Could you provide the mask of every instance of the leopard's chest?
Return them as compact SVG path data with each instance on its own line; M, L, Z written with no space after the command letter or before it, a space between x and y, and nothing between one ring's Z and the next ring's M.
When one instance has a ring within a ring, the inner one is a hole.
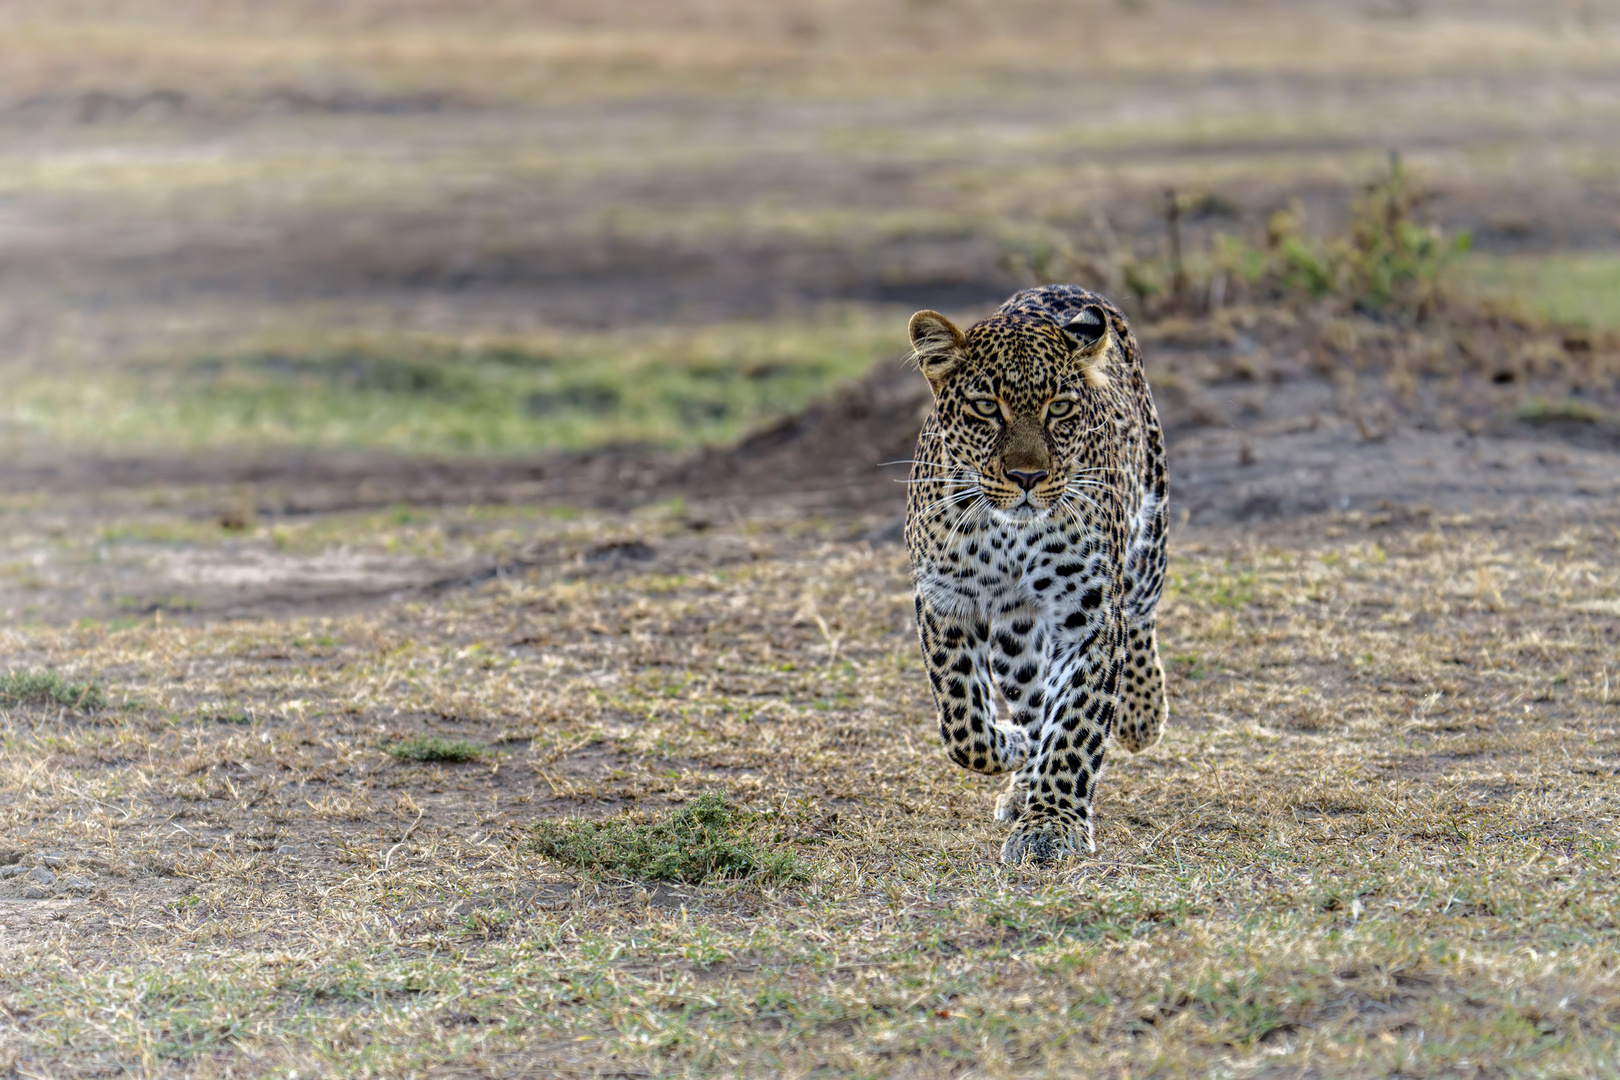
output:
M1061 606L1069 595L1080 591L1097 570L1099 545L1072 523L1059 524L1047 518L1028 526L991 522L952 536L914 560L917 584L936 610L974 611L991 615L1019 609Z

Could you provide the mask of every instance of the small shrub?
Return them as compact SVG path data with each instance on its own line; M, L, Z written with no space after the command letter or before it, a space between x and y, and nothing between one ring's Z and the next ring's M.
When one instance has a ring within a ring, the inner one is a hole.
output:
M1091 235L1046 235L1036 240L1009 240L1002 265L1030 285L1069 280L1129 300L1137 313L1149 318L1200 312L1239 302L1305 303L1407 323L1431 319L1455 291L1447 282L1471 244L1468 232L1450 235L1418 221L1418 212L1431 196L1415 184L1392 153L1388 173L1369 182L1349 204L1347 228L1335 235L1315 236L1307 228L1303 207L1297 200L1269 216L1263 244L1216 231L1204 249L1183 252L1182 218L1199 214L1209 196L1189 198L1166 192L1166 249L1148 255L1121 243L1110 229L1093 230Z
M1225 253L1232 266L1262 293L1282 298L1290 294L1309 296L1312 300L1335 299L1360 312L1421 319L1433 313L1442 301L1441 279L1470 247L1470 233L1446 237L1437 227L1418 224L1415 213L1428 196L1410 182L1397 156L1392 153L1388 175L1366 185L1360 198L1352 202L1349 227L1344 235L1315 241L1302 234L1303 215L1297 204L1274 214L1267 226L1267 250L1243 251L1241 244L1228 243Z
M749 835L758 817L735 807L720 793L709 791L668 817L654 821L627 815L605 821L554 821L541 823L534 831L534 848L540 854L584 871L640 880L700 883L712 877L792 881L804 877L792 854L769 852Z
M463 740L449 740L438 736L416 735L387 747L387 752L396 758L415 761L464 762L478 759L483 753L482 748L471 742Z
M80 710L102 709L109 703L102 689L92 682L76 682L65 679L58 673L49 671L29 672L12 671L0 676L0 705L15 705L30 704L62 706Z

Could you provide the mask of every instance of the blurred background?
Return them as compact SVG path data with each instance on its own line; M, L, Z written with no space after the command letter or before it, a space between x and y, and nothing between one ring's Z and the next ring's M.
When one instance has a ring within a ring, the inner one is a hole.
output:
M899 538L902 467L930 398L906 359L905 320L925 306L969 322L1027 284L1068 280L1107 292L1132 316L1167 431L1178 534L1350 513L1383 520L1552 500L1583 514L1620 471L1620 5L1564 0L1537 5L1439 0L280 0L0 0L0 615L27 623L325 613L595 552L611 566L654 549L591 538L627 528L699 539L708 525L783 519L885 543Z
M1051 277L1108 289L1143 323L1279 302L1422 323L1431 279L1513 298L1518 315L1597 329L1620 322L1620 6L1588 0L1536 3L1423 0L456 0L4 0L0 21L0 446L15 463L191 456L198 467L294 452L515 457L612 445L676 449L725 443L904 353L904 318L924 305L972 318L1024 284ZM1393 239L1394 293L1368 301L1369 270L1348 255L1368 184L1386 180L1398 150L1403 188L1373 192L1424 232Z

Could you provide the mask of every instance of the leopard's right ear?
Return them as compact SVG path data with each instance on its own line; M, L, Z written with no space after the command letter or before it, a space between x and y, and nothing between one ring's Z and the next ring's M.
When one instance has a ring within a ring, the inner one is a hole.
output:
M1108 318L1102 308L1096 305L1086 305L1061 329L1073 348L1072 356L1077 362L1087 385L1096 388L1105 387L1110 379L1107 364L1112 334Z
M922 310L913 315L909 323L908 332L918 366L936 392L950 374L959 368L966 360L965 338L961 330L942 314L931 310Z

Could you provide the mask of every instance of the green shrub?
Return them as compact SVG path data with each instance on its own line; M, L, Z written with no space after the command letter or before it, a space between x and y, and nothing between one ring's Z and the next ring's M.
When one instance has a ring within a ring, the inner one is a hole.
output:
M387 752L396 758L415 761L460 762L475 760L482 756L483 749L474 743L463 740L449 740L438 736L416 735L396 743L387 748Z
M1450 273L1471 246L1468 232L1447 236L1438 227L1419 224L1416 213L1428 197L1405 173L1397 155L1392 154L1388 174L1365 185L1348 207L1349 226L1339 234L1319 237L1308 232L1303 208L1297 200L1270 215L1263 244L1216 232L1206 249L1183 252L1182 211L1198 212L1210 199L1166 193L1167 240L1163 251L1147 255L1121 244L1109 229L1087 238L1058 235L1009 242L1002 264L1029 284L1068 280L1124 299L1148 318L1193 312L1244 301L1284 302L1305 301L1397 320L1417 321L1436 313L1445 300Z
M800 880L804 875L791 854L766 851L749 833L758 823L757 816L733 806L724 794L709 791L666 818L651 820L630 814L603 821L574 820L541 822L534 831L534 848L539 854L586 872L639 880L699 883L712 877L777 881Z
M1392 154L1388 176L1366 185L1361 196L1352 202L1349 227L1344 234L1323 239L1310 239L1303 234L1303 216L1297 204L1273 214L1267 229L1267 249L1246 249L1242 242L1225 241L1226 268L1238 271L1259 292L1277 297L1302 294L1315 300L1336 299L1359 311L1422 319L1440 306L1442 277L1470 247L1471 238L1467 231L1448 238L1438 227L1418 224L1413 215L1427 196L1408 180L1397 155Z
M65 679L58 673L49 671L23 672L12 671L0 676L0 705L34 704L63 706L80 710L103 708L109 703L103 690L92 682L76 682Z

